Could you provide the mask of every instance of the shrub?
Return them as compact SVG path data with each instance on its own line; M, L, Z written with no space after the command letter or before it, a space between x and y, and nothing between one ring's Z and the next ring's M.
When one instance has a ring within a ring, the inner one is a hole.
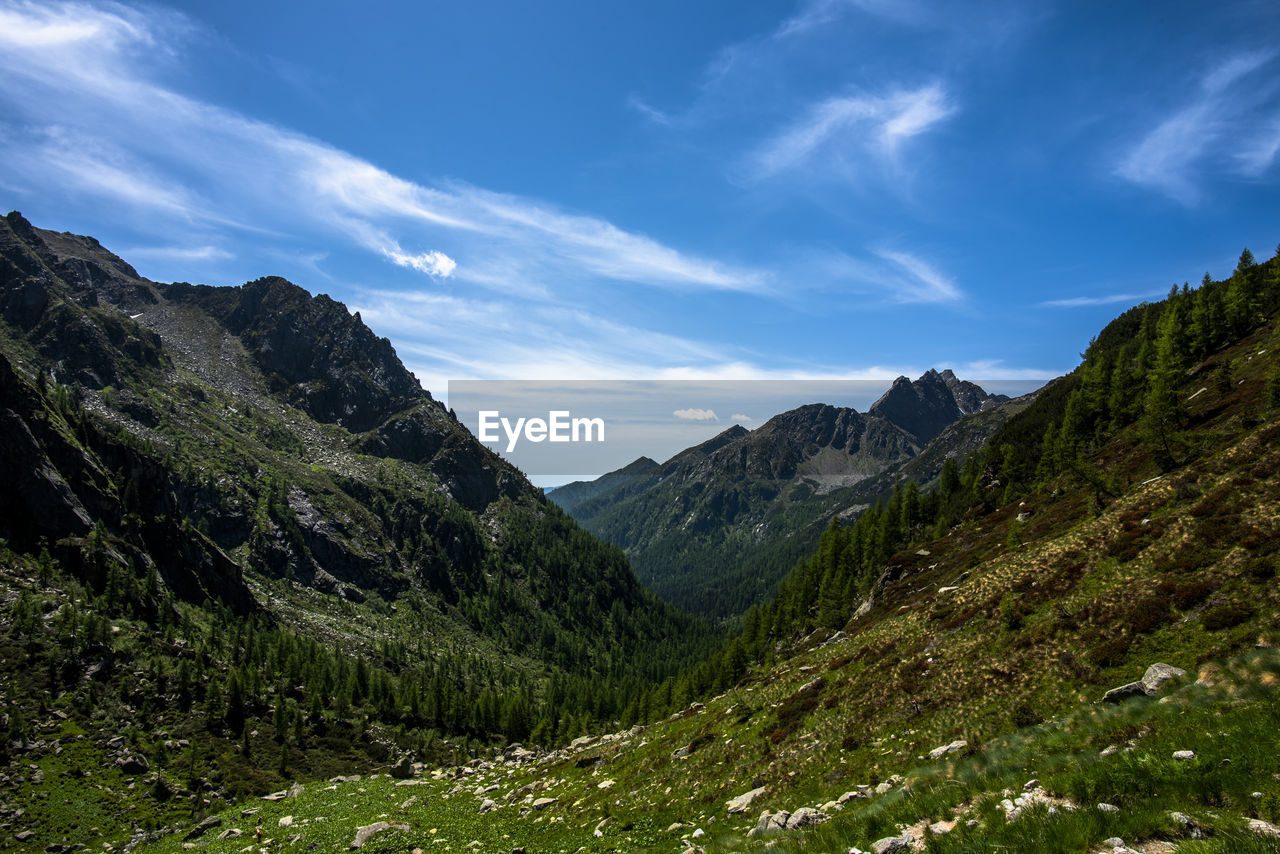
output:
M780 743L799 727L812 711L816 709L821 689L814 691L807 691L798 693L784 700L779 706L777 712L777 722L767 732L769 739L775 744Z
M1204 601L1218 588L1218 584L1210 580L1200 579L1178 583L1167 581L1161 582L1157 589L1157 594L1167 598L1170 603L1180 611L1186 611Z
M1024 614L1021 606L1017 599L1011 593L1006 593L999 602L999 621L1008 631L1015 631L1021 628L1023 624Z
M1146 597L1140 600L1130 609L1127 619L1128 628L1135 634L1146 634L1167 622L1172 616L1168 600L1161 596L1155 595Z
M1015 706L1012 712L1011 719L1014 726L1019 729L1037 724L1041 722L1042 718L1037 714L1028 701L1024 699L1018 702Z
M1237 626L1251 618L1254 613L1252 608L1241 603L1230 602L1213 608L1205 612L1203 619L1205 627L1210 630L1218 630Z
M827 669L829 672L841 669L851 662L854 658L853 652L841 655L834 659L828 664Z
M1095 665L1102 668L1116 666L1122 662L1130 644L1129 638L1124 637L1114 637L1107 640L1090 650L1087 657Z
M1277 569L1276 564L1280 559L1272 559L1264 557L1256 557L1248 563L1246 568L1248 573L1253 577L1259 580L1267 580L1275 577L1277 573Z

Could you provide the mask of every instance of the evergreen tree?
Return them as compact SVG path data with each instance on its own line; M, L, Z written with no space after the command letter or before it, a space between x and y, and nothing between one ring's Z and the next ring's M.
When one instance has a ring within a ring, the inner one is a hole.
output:
M1171 306L1162 317L1159 324L1155 364L1150 373L1142 420L1143 434L1162 465L1167 467L1175 462L1175 435L1180 426L1182 410L1177 391L1178 380L1183 370L1186 357L1186 337L1180 312Z
M959 490L961 485L958 465L954 458L948 458L944 463L939 478L939 484L938 488L939 494L944 504Z
M1268 375L1265 388L1264 397L1268 409L1280 409L1280 368L1273 367Z
M1050 424L1045 430L1042 439L1039 459L1035 474L1035 480L1037 485L1046 483L1058 473L1058 446L1057 442L1059 430L1056 424Z
M1083 451L1092 433L1087 417L1087 412L1082 389L1075 389L1068 396L1061 425L1056 443L1057 469L1062 470L1069 467Z
M1228 286L1226 301L1227 318L1233 333L1239 335L1248 331L1254 324L1260 305L1259 277L1257 267L1253 254L1246 248L1242 253Z

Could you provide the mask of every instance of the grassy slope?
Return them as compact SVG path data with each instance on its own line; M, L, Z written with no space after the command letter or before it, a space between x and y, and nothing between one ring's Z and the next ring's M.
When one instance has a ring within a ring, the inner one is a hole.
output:
M1280 790L1274 758L1280 745L1277 687L1280 665L1269 648L1280 641L1280 591L1275 583L1280 529L1280 412L1260 413L1261 391L1279 339L1274 323L1214 359L1186 382L1190 440L1200 449L1195 461L1161 476L1132 431L1120 434L1093 461L1108 471L1121 496L1096 515L1089 513L1087 487L1061 479L1053 489L965 526L896 561L900 578L880 591L871 613L850 623L847 638L808 638L727 693L639 732L552 754L541 763L481 770L475 785L497 785L498 811L479 817L480 796L445 781L410 790L424 799L403 810L410 834L370 843L374 850L402 850L408 842L435 850L508 850L669 850L697 826L707 850L751 850L765 843L746 838L760 811L818 806L855 787L901 775L908 783L870 800L855 800L826 825L775 839L785 849L842 850L896 833L899 826L951 816L957 808L980 823L930 843L939 851L1088 850L1106 838L1180 840L1185 834L1166 813L1177 808L1203 826L1210 838L1183 846L1186 851L1278 850L1276 844L1244 831L1246 818L1280 819ZM363 793L312 785L296 805L271 809L300 814L309 798L317 799L298 844L348 841L358 823L401 815L399 790L377 779ZM1117 708L1096 705L1105 689L1135 679L1155 660L1183 667L1199 678L1166 702L1136 701ZM1010 824L995 803L1035 776L1049 793L1082 807L1052 815L1039 808ZM502 796L531 784L558 803L525 816ZM1203 376L1229 358L1237 383L1230 391L1200 390ZM746 814L727 816L724 801L760 785L766 790ZM930 749L955 739L968 741L967 749L942 763L922 759ZM1197 752L1190 764L1171 759L1182 748ZM1098 802L1118 804L1120 813L1100 813ZM598 839L591 832L605 816L613 816ZM1112 743L1123 749L1103 758L1100 749Z
M845 850L897 832L897 827L959 816L980 822L933 841L934 851L977 852L996 850L1083 851L1109 837L1185 841L1190 832L1168 813L1177 809L1190 817L1207 838L1189 851L1275 851L1276 845L1247 831L1248 817L1278 818L1280 789L1273 776L1275 748L1280 747L1280 712L1275 695L1280 659L1268 650L1207 671L1204 682L1188 684L1162 701L1138 700L1119 707L1085 707L1055 722L996 739L971 755L942 762L900 761L907 785L851 804L817 829L753 841L746 836L760 807L793 809L805 802L796 791L773 787L744 815L730 816L694 782L693 759L655 762L660 749L704 727L726 708L723 699L668 725L559 753L551 763L485 762L476 767L443 769L405 785L385 775L308 784L292 799L248 804L222 813L222 824L195 843L194 848L215 852L244 851L245 835L219 841L216 836L232 827L251 837L260 829L272 851L337 850L345 848L359 827L381 821L406 823L409 828L377 835L364 848L373 852L410 850L504 852L521 845L531 852L675 850L699 828L706 833L698 842L712 851L740 851L769 846L789 850ZM1059 802L1080 805L1051 815L1042 805L1014 821L1007 820L998 800L1017 795L1031 778ZM176 835L144 851L184 851L183 837ZM1194 750L1192 760L1173 760L1175 750ZM557 801L537 811L531 806L540 797ZM499 804L491 813L480 812L486 797ZM890 735L883 740L888 753L902 740ZM1119 813L1102 812L1097 803L1120 805ZM707 744L705 754L733 755Z

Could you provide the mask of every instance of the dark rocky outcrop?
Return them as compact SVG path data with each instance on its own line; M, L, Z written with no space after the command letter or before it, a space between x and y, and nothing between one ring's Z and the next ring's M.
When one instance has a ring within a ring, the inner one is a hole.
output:
M196 304L238 337L271 381L272 389L320 422L338 424L356 433L374 429L388 418L430 396L399 361L388 339L378 337L342 304L324 295L313 297L303 289L279 277L265 277L235 288L177 285L164 288L165 297L175 302Z
M973 383L959 380L949 369L941 373L930 370L913 382L906 377L898 377L889 389L868 409L868 414L881 417L906 431L922 446L929 442L963 415L983 411L1009 398L1002 395L990 395Z

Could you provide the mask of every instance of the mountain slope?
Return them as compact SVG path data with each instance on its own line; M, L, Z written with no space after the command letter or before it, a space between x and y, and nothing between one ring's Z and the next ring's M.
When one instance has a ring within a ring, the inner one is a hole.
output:
M588 536L516 471L477 442L405 370L390 347L340 304L271 277L234 289L149 282L90 238L35 229L15 212L0 222L0 457L0 595L8 606L0 626L0 666L9 687L0 698L0 720L19 753L43 757L51 703L87 737L82 747L106 768L102 790L77 794L105 810L132 779L130 756L143 753L150 820L278 785L293 776L364 767L410 749L423 757L496 739L556 740L581 731L593 721L633 714L643 690L712 639L707 629L658 601L638 585L621 552Z
M931 446L931 458L943 457L984 438L1010 410L1003 408L1008 399L959 380L950 372L929 371L914 382L902 376L867 412L815 403L776 416L752 432L738 425L660 465L633 464L589 483L568 484L549 496L592 532L624 549L642 582L668 601L694 613L718 619L731 618L768 596L789 566L813 548L832 514L858 504L874 502L885 489L884 478ZM985 415L939 442L940 432L969 413Z
M577 508L603 495L614 494L618 490L624 489L635 480L659 467L658 463L647 457L643 456L622 468L606 474L592 481L576 481L556 488L555 492L560 493L553 499L555 503L573 516Z

